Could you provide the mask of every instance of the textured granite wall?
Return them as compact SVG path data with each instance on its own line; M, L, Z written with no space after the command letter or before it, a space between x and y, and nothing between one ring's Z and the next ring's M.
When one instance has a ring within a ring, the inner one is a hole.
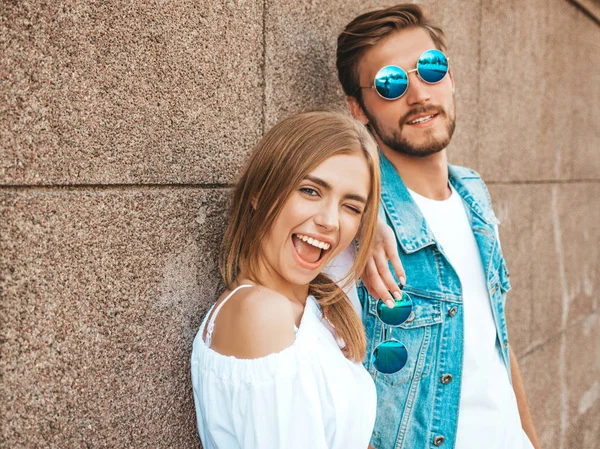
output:
M280 117L307 107L344 104L334 71L335 37L343 25L359 12L393 2L324 0L301 2L266 0L34 1L0 3L0 377L1 447L198 447L187 361L195 329L219 288L214 262L228 191L251 145ZM588 449L598 447L600 435L600 83L600 25L567 0L546 0L490 2L483 0L438 0L424 3L447 31L457 87L458 128L450 150L451 161L477 169L488 182L494 201L513 284L507 312L512 342L519 356L537 429L545 448Z

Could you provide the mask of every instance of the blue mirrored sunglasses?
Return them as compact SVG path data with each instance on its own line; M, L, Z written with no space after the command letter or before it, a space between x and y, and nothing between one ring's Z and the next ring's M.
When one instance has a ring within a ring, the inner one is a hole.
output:
M408 352L405 346L399 341L392 338L387 339L387 329L384 325L384 341L376 346L371 355L371 362L377 371L384 374L391 374L400 371L406 364L408 357ZM397 327L409 320L413 307L412 298L403 290L401 299L395 299L395 304L393 308L389 308L380 298L377 302L376 307L377 317L386 325L390 327Z
M445 54L436 49L430 49L421 54L414 69L407 71L398 66L392 65L386 66L379 70L375 76L373 85L369 86L361 86L361 88L375 88L376 92L383 98L387 100L394 100L403 96L408 89L409 83L408 74L416 71L420 79L429 84L434 84L440 82L446 75L449 69L448 60Z

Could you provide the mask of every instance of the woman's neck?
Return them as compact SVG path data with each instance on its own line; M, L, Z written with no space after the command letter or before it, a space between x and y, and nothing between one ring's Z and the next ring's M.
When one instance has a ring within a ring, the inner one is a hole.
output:
M276 292L286 297L292 302L301 304L303 306L305 305L309 290L309 285L301 285L293 284L278 276L272 276L267 273L260 273L256 276L251 276L246 273L241 273L236 279L233 287L244 284L260 285Z

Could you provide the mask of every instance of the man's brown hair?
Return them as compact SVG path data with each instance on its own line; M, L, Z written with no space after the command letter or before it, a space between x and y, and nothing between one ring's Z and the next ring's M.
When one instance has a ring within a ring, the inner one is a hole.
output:
M437 48L442 51L446 51L446 41L443 31L430 23L424 11L420 6L413 4L400 4L384 9L371 11L358 16L348 24L338 38L336 61L339 80L346 95L355 97L362 107L362 93L360 89L360 82L358 68L360 60L366 51L393 33L397 31L414 27L420 27L428 31Z

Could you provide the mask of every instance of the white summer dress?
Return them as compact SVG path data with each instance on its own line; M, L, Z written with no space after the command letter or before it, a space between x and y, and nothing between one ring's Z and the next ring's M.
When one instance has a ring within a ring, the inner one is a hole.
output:
M360 363L354 363L344 357L330 329L322 317L319 305L313 296L308 296L303 314L292 345L278 353L255 359L241 359L220 354L210 348L211 333L207 331L206 342L202 338L210 311L205 318L194 340L191 361L191 372L198 430L204 449L281 449L366 449L372 434L376 411L376 390L371 377ZM220 306L211 317L209 328L213 327ZM239 289L250 285L242 285L235 289L220 305L221 306Z

